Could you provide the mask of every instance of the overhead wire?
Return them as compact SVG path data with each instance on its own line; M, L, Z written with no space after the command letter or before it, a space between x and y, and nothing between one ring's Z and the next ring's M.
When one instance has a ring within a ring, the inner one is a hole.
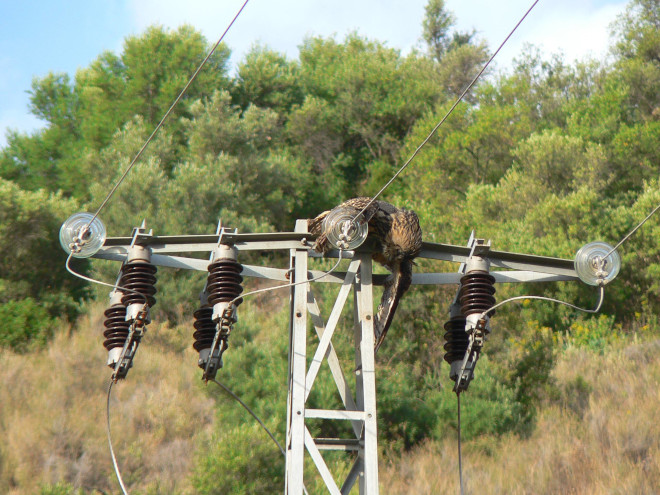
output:
M220 37L198 67L162 118L133 159L125 171L107 195L98 208L89 222L86 228L88 228L97 217L133 168L141 156L177 105L208 61L214 53L222 41L229 30L238 18L250 0L246 0L237 12Z
M652 210L650 214L646 217L634 228L615 245L607 254L603 256L603 260L607 258L615 251L625 242L639 229L660 209L660 203L657 207Z
M596 307L592 310L579 307L575 305L557 299L541 296L518 296L510 298L500 302L481 314L480 319L492 312L497 308L512 301L525 300L533 299L534 300L540 300L552 302L570 307L579 311L589 313L595 313L599 312L604 301L604 283L599 285L600 291L599 300ZM606 259L614 252L618 250L621 245L632 237L656 212L660 210L660 203L640 222L613 247L606 254L602 256L602 259Z
M136 290L121 286L119 286L120 277L118 277L116 284L112 284L95 279L89 277L77 272L69 265L73 255L73 252L71 252L68 257L65 263L66 270L71 274L83 280L96 284L101 285L112 288L112 289L135 294L141 297L144 301L146 307L148 303L147 297L143 294Z
M274 442L284 457L286 456L286 452L280 443L273 434L266 426L263 422L249 406L243 401L230 389L225 385L214 378L210 380L219 386L229 395L239 403L256 420ZM303 490L306 495L308 494L307 490L305 486L303 486Z
M457 428L458 462L459 476L460 494L463 495L464 493L463 476L462 465L461 430L461 413L460 392L458 391L456 392L457 398Z
M599 286L600 290L598 303L594 309L582 308L572 304L557 299L541 296L532 296L528 295L524 296L518 296L507 299L493 306L480 314L479 319L483 318L489 313L493 312L497 308L502 306L510 302L522 300L540 300L557 303L586 313L598 313L602 306L604 299L604 286L603 285Z
M399 169L389 180L371 199L359 213L354 216L353 221L360 217L367 209L398 177L410 164L422 149L430 140L459 104L485 71L496 56L539 1L535 0L529 8L491 56L453 104L443 117Z

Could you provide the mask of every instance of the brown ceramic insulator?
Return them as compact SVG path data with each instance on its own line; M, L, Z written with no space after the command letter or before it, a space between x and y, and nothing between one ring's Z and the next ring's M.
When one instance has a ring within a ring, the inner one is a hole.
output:
M465 316L454 316L448 321L444 325L446 332L444 336L445 341L444 348L446 352L444 356L444 360L451 364L452 362L463 359L467 350L469 343L468 335L465 330L466 322Z
M103 335L106 339L103 344L105 348L109 351L114 348L123 347L128 336L129 332L129 322L125 321L126 313L126 307L122 304L116 304L107 309L104 313L106 318L104 322L105 331Z
M208 297L208 301L210 305L214 305L220 302L228 302L236 300L234 303L237 307L242 301L242 299L237 299L243 290L242 284L243 278L240 274L242 270L242 265L236 261L231 259L218 259L209 265L209 273L207 285Z
M496 291L494 286L495 278L487 272L481 271L472 271L461 278L461 288L459 294L459 300L461 307L461 311L466 317L472 314L487 312L495 303L495 299L494 295Z
M193 347L198 353L202 350L211 348L216 331L216 324L212 321L213 311L213 307L203 307L194 312L194 316L195 320L194 325L195 331L193 335L194 340Z
M155 286L157 267L148 262L139 260L125 263L122 267L122 274L119 283L119 287L126 290L125 294L122 299L122 303L126 306L137 303L143 305L146 299L148 306L152 307L156 304L156 300L154 296L157 291Z

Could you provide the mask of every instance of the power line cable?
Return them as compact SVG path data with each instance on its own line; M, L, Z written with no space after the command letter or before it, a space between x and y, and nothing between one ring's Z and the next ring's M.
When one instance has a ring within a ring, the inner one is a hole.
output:
M540 300L557 303L586 313L596 313L600 311L604 298L604 286L602 285L598 287L600 290L598 303L594 309L590 309L582 308L572 304L557 299L541 296L518 296L507 299L493 306L479 315L479 319L483 318L489 313L493 312L497 308L502 306L510 302L521 300L527 300L531 299L536 300Z
M69 265L73 255L73 252L71 252L68 257L65 263L66 270L71 274L83 280L108 287L112 288L112 289L135 294L141 297L144 301L145 307L148 306L148 301L146 296L140 292L136 290L125 287L119 286L120 277L119 276L115 284L112 284L91 278L77 272Z
M275 437L272 432L268 429L261 419L257 416L247 404L243 401L232 391L227 386L213 378L210 380L215 383L219 386L228 394L240 404L259 424L265 431L273 441L276 445L282 454L282 455L286 457L286 453L283 447ZM303 486L303 490L306 495L308 495L308 492L305 486Z
M173 110L185 94L188 89L222 41L229 30L233 25L249 1L250 0L246 0L242 5L218 40L198 67L162 118L146 141L130 163L126 170L110 191L94 214L86 228L94 221L125 179L136 163L165 122Z
M529 8L484 65L478 73L468 85L443 117L407 160L385 185L377 192L367 204L353 219L357 219L391 184L408 166L421 150L430 140L459 104L485 71L496 56L539 1L535 0Z
M615 245L607 254L603 256L603 260L607 258L615 251L625 242L639 229L660 209L660 204L655 208L653 209L649 215L645 218L634 228Z
M480 319L493 311L497 308L505 304L513 301L531 299L548 301L564 305L577 310L588 313L596 313L600 311L604 298L604 283L599 285L600 291L600 297L597 305L593 310L585 309L563 301L552 298L540 296L518 296L507 299L495 305L480 315ZM634 235L656 212L660 210L660 203L640 222L613 247L609 251L609 252L601 257L603 260L608 258L613 252L617 251L620 246Z

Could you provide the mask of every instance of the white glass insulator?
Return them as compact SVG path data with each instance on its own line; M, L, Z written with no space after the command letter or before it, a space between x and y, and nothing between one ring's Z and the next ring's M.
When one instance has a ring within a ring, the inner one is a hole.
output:
M323 230L326 234L327 238L331 245L337 249L344 250L351 250L356 248L363 244L367 237L368 233L368 224L362 215L355 219L356 212L354 208L338 207L330 212L325 218L323 222Z
M63 223L59 233L60 243L65 252L77 258L85 258L93 256L103 245L106 239L106 230L104 225L100 219L89 213L76 213L70 217Z
M620 257L616 251L612 251L612 246L603 242L592 242L582 247L576 254L574 264L578 276L584 283L594 286L605 285L615 278L619 272L621 263Z

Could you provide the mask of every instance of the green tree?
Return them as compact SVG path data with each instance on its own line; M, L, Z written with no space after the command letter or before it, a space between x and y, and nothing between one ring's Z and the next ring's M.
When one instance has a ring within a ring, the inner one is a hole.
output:
M287 60L285 56L260 45L255 45L238 66L237 74L231 90L234 102L241 108L245 109L252 105L264 108L270 108L276 111L283 117L290 110L293 105L302 103L302 92L297 75L297 64Z
M382 44L366 40L352 34L341 44L332 39L312 38L306 40L300 51L300 77L305 96L303 104L292 112L287 127L289 139L303 155L313 160L313 168L323 175L329 169L335 170L331 174L339 177L344 195L361 193L361 183L369 178L373 170L392 168L401 139L409 132L414 123L440 96L435 85L435 75L429 60L414 54L404 58L395 50L385 48Z
M451 42L449 34L449 29L455 24L455 16L446 10L444 0L429 0L425 8L425 14L422 25L423 32L422 36L428 47L431 54L436 60L441 61Z
M73 84L65 74L51 74L34 80L32 85L30 111L47 123L45 129L30 136L15 133L8 136L8 146L0 153L0 176L18 182L23 188L33 190L44 187L51 191L62 190L65 194L87 199L89 185L96 177L83 168L89 153L97 152L108 145L117 130L136 115L140 116L153 128L158 123L205 56L209 48L205 38L189 26L184 26L173 32L159 27L149 28L143 35L126 38L123 53L119 56L106 51L86 69L79 70ZM162 166L172 168L181 148L185 143L180 118L189 116L188 103L212 92L230 86L226 67L230 51L222 44L171 115L168 128L176 146L176 153Z
M29 349L31 345L45 342L52 332L54 319L71 320L79 313L80 305L87 295L86 282L69 275L65 268L66 255L60 246L58 234L61 223L79 208L75 202L44 191L24 191L12 182L0 180L0 248L4 254L0 262L0 312L3 323L0 329L0 343L22 351ZM76 260L71 263L75 270L85 273L88 264Z

